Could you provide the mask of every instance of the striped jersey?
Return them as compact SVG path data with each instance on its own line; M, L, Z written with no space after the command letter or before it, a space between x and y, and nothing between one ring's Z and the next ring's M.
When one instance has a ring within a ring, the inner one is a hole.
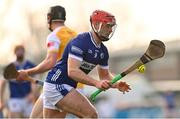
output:
M87 74L92 70L93 70L96 65L99 65L101 68L108 69L108 62L109 56L107 48L105 47L103 43L102 43L99 45L96 44L90 32L86 32L81 34L80 34L75 38L68 43L67 47L66 47L61 60L56 63L55 67L54 67L49 71L47 76L46 81L47 82L55 84L66 84L70 85L75 88L76 88L78 82L77 82L69 77L68 78L67 69L67 63L68 57L70 57L80 61L81 63L80 69L85 73Z
M62 26L55 29L55 30L48 35L46 43L47 44L48 52L56 52L58 53L58 57L57 61L61 59L62 57L62 55L66 46L70 40L72 40L77 34L76 32L65 26ZM78 86L78 88L83 88L84 86L84 84L79 83Z

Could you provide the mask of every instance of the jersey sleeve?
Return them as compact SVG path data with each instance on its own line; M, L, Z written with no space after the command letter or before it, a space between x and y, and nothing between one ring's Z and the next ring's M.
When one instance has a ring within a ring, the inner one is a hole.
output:
M72 41L69 49L69 57L76 59L80 61L84 60L83 59L83 55L86 49L85 48L83 44L82 40L76 39Z
M104 50L105 51L104 54L101 54L101 56L100 57L103 57L103 58L99 65L100 65L100 68L102 68L102 69L108 69L109 68L108 61L109 61L109 54L108 51L106 47L104 48ZM104 56L103 56L104 55Z
M58 52L60 44L60 40L59 39L56 35L56 34L52 32L53 33L49 34L49 36L47 38L46 45L47 43L47 48L48 52L55 51L53 52Z

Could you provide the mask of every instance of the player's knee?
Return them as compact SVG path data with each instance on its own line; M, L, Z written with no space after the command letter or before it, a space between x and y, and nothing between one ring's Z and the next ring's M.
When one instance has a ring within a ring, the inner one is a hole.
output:
M96 110L91 110L87 116L89 118L98 118L98 114Z
M98 114L96 110L92 115L92 118L98 118Z

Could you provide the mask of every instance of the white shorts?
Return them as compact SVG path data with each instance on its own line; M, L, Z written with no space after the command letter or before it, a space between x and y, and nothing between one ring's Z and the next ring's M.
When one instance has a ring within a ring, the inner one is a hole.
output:
M18 112L22 113L24 117L29 117L33 107L33 104L29 102L26 98L10 98L8 102L8 106L10 111L13 112Z
M45 81L43 88L43 104L44 108L52 109L57 110L61 110L56 107L57 102L61 100L66 94L68 94L71 89L73 89L73 87L69 85L65 84L57 85L59 84L54 84L46 82Z

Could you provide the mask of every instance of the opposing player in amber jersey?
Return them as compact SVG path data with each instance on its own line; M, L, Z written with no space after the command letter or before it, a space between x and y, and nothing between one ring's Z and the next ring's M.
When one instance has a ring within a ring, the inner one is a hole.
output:
M67 44L70 40L76 36L76 32L75 32L69 28L65 26L60 26L58 27L52 32L48 35L47 40L47 46L48 52L53 52L57 53L57 60L60 60L64 51L65 48Z
M51 7L47 15L48 27L51 32L48 36L46 41L47 47L47 55L46 57L40 64L33 68L27 70L23 70L19 71L20 74L18 78L20 80L28 75L37 74L45 72L51 69L55 64L58 60L60 60L64 51L64 49L69 41L76 36L76 32L67 27L64 23L66 19L66 12L63 6L54 6L52 7ZM31 114L31 118L42 118L43 116L43 92L36 102L34 106L33 110ZM55 118L56 117L64 118L66 114L66 112L60 112L59 109L56 109L53 114Z

